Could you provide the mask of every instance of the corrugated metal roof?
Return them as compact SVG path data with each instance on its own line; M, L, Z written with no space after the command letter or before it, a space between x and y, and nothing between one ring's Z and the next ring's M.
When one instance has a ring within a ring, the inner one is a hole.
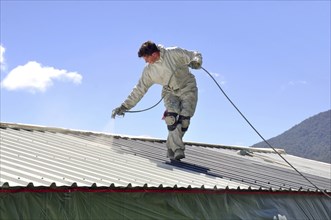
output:
M232 146L213 145L200 143L186 143L186 158L179 162L170 162L166 157L166 146L164 140L120 136L102 133L19 124L1 123L0 162L0 186L6 185L13 186L27 186L30 182L35 186L49 186L54 183L58 186L70 186L75 183L79 186L91 186L95 183L98 187L111 185L127 187L130 183L132 187L186 187L212 189L227 189L292 190L303 190L316 191L315 187L298 174L275 153L271 150ZM331 171L331 165L329 164L288 155L284 151L279 150L286 159L322 190L330 191Z

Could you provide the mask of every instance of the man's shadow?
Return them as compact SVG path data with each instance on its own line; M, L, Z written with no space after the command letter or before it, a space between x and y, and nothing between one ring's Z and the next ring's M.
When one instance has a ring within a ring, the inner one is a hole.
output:
M213 177L217 177L222 178L224 177L216 173L210 171L210 169L206 167L190 163L182 161L175 160L171 160L169 161L165 161L165 164L178 168L189 171L193 172L207 175ZM163 168L165 167L163 166L162 166Z

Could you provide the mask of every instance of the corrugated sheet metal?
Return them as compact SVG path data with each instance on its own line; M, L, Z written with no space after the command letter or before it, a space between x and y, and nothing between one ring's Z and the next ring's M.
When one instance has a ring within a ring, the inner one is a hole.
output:
M0 186L6 185L13 186L27 186L30 182L35 186L49 186L54 183L58 186L70 186L75 183L79 186L91 186L95 184L99 186L108 186L112 185L125 187L130 184L134 187L193 187L211 189L242 189L279 190L305 190L316 191L315 187L310 184L285 163L278 155L267 149L256 149L232 146L211 145L199 143L186 143L186 158L179 162L170 162L166 157L166 148L164 140L116 136L108 134L19 124L1 123L0 162ZM283 156L316 185L322 190L330 191L331 165L324 163L288 155L283 152Z

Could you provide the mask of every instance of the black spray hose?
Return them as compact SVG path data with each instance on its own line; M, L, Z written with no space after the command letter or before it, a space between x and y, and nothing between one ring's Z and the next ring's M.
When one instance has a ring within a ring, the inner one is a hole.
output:
M151 109L157 106L163 99L163 96L157 103L150 107L145 109L139 110L129 111L125 111L125 113L137 113L146 111Z
M223 94L232 105L244 119L250 126L266 144L276 153L291 167L301 176L319 191L320 191L326 196L331 199L331 195L330 197L326 192L323 191L317 186L312 182L298 170L288 161L266 140L257 130L249 121L238 108L227 95L215 79L205 68L201 67L211 78L215 83ZM162 101L163 97L156 103L156 104L148 108L140 110L132 111L126 111L126 113L137 113L146 111L151 109L155 107Z
M215 79L205 68L201 67L213 80L223 94L233 106L245 120L250 126L260 137L268 146L272 149L291 167L301 176L306 180L313 186L318 190L320 191L329 198L331 199L331 195L330 197L326 192L323 191L317 186L313 183L305 176L299 171L288 161L267 141L257 130L249 121L238 108L227 95Z

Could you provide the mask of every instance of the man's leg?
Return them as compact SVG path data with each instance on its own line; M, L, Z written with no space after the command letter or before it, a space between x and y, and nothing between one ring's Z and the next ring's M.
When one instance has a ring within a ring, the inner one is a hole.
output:
M193 115L195 111L197 102L197 87L191 87L188 91L184 91L178 96L171 93L167 93L164 97L164 101L167 112L170 118L166 118L166 121L168 129L168 136L166 144L168 149L167 156L171 159L175 159L179 160L185 157L184 150L185 152L185 146L183 141L183 137L188 128L190 121L190 119Z
M180 96L180 108L181 110L178 117L176 132L174 132L170 135L171 139L171 141L175 143L176 145L180 147L175 150L174 153L174 158L177 160L181 160L179 159L185 158L185 146L183 141L183 137L188 129L190 122L191 117L193 116L196 108L197 102L197 88L195 87L193 88L192 88L188 91L183 91L183 92Z
M180 106L180 101L179 97L175 95L170 92L168 92L164 94L164 104L166 108L166 113L164 114L164 118L167 126L168 132L168 136L166 144L167 148L167 157L171 159L174 159L175 151L178 149L184 149L184 144L182 141L182 136L181 132L178 128L178 113L181 111Z
M170 159L174 159L179 160L186 157L185 156L184 152L185 150L185 146L182 139L185 133L186 132L183 132L180 124L178 124L176 128L172 131L168 131L168 136L166 144L168 149L168 156Z

